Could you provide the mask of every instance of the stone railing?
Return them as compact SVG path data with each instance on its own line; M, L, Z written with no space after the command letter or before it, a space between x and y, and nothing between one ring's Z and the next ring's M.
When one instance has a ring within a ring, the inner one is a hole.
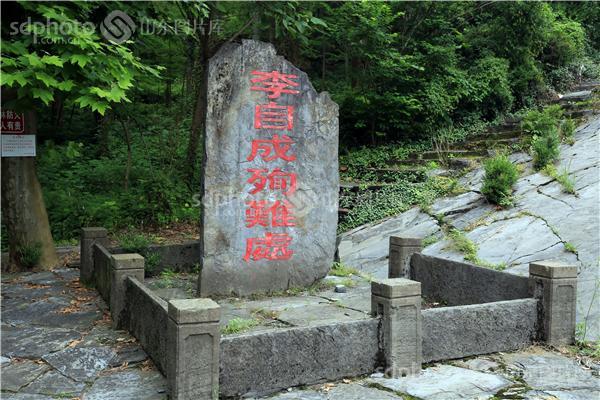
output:
M167 378L172 399L216 399L220 395L224 397L265 394L293 386L306 385L382 371L388 376L399 377L419 373L422 363L518 349L541 339L554 344L572 343L575 328L576 268L545 262L531 263L529 278L515 277L509 274L421 255L416 239L404 240L395 237L389 247L402 246L390 260L390 275L401 274L414 278L397 277L371 282L372 318L317 326L286 328L219 337L220 308L211 299L162 300L143 284L144 269L143 258L136 254L113 254L103 246L103 233L96 228L90 231L82 230L82 273L94 283L111 308L115 326L127 329L136 337ZM421 310L421 295L429 297L441 296L449 306ZM504 292L495 288L515 285Z

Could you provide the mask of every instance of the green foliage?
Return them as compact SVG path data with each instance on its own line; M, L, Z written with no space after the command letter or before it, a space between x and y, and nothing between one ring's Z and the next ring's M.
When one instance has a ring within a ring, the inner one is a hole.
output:
M576 248L572 243L568 242L567 242L565 243L564 244L565 250L574 254L578 254L578 252Z
M560 142L557 129L552 129L543 136L534 136L532 140L532 144L531 148L533 155L534 167L538 170L555 161L559 155L559 146Z
M122 247L125 252L132 253L142 253L146 251L148 247L152 242L146 235L128 232L122 235L118 238L120 247Z
M432 198L458 190L455 180L426 179L425 170L401 167L391 171L395 160L407 158L410 153L432 149L432 142L445 145L467 139L495 120L518 111L522 106L534 106L549 86L570 85L573 81L600 73L597 53L599 9L587 4L551 4L539 2L492 3L484 6L475 2L245 2L124 3L119 6L137 22L157 23L167 28L160 34L144 35L138 30L130 41L118 45L105 41L96 30L85 29L88 22L98 23L109 11L104 2L14 3L12 9L15 20L31 16L24 26L31 34L3 34L1 70L2 88L17 91L18 107L34 107L40 116L37 165L55 240L76 238L80 226L100 225L112 230L128 227L166 226L178 222L197 222L200 216L195 196L199 187L187 185L182 172L193 168L199 183L200 163L191 167L185 163L193 107L203 72L197 62L204 49L199 29L181 28L181 20L196 22L216 14L219 27L210 36L211 53L224 43L250 37L273 43L278 51L306 72L318 90L327 90L340 106L340 164L346 167L341 180L391 184L383 190L344 191L340 202L353 210L340 221L340 231L402 211L417 203L426 209ZM536 123L532 147L537 167L542 168L557 155L556 133ZM47 20L76 28L62 35L38 26ZM559 137L570 144L570 122L555 126ZM374 170L388 168L386 173Z
M503 206L510 206L512 203L512 186L516 183L519 174L516 166L510 161L506 155L501 154L489 159L484 162L485 174L482 187L481 192L490 202Z
M559 105L545 107L542 111L533 110L527 113L523 119L522 124L522 129L527 133L533 135L531 146L531 150L533 154L534 166L538 170L542 169L547 165L554 162L558 158L560 150L560 129L563 112ZM564 127L569 129L569 123Z
M124 45L104 42L96 32L83 22L89 18L93 7L83 6L76 3L62 5L46 3L21 3L24 9L36 19L41 19L70 29L46 29L34 23L31 19L22 25L27 33L11 36L9 40L3 40L1 86L16 89L18 95L17 106L30 106L37 103L47 105L56 98L70 95L73 102L83 108L89 108L103 115L112 103L129 102L126 92L132 88L138 74L151 74L158 78L158 69L146 66ZM45 43L43 49L37 43Z
M187 119L177 125L175 118L165 118L162 114L171 115L164 106L139 104L134 107L121 110L136 116L139 120L133 120L130 129L132 154L127 191L125 187L128 156L120 124L112 124L106 127L106 142L86 143L68 141L60 145L48 141L40 149L38 173L43 189L53 235L55 239L75 238L81 226L103 226L112 231L125 227L162 226L175 222L198 222L200 212L193 189L186 185L183 170L187 140Z
M574 143L574 134L576 127L575 123L572 119L568 118L562 121L560 126L560 130L562 138L563 141L568 144L573 145Z
M349 277L353 275L357 276L359 275L359 271L354 268L347 266L340 262L334 262L330 271L329 270L329 275L331 275L341 277Z
M437 243L440 239L437 235L433 234L432 234L423 239L422 243L422 247L424 248L433 244Z
M467 261L475 262L477 259L477 254L478 248L476 244L467 237L464 233L457 229L452 229L448 232L448 236L450 239L452 244L452 248L457 251L463 254Z
M41 243L33 243L20 246L17 249L17 256L20 264L28 268L35 267L38 263L40 259L42 247Z
M579 356L589 357L596 361L600 361L600 340L592 341L586 340L587 334L587 326L585 322L580 322L576 324L575 341L575 345L570 348L572 352Z
M564 192L575 195L577 194L575 188L575 180L571 177L567 168L561 168L559 172L554 165L548 164L543 168L542 172L547 175L555 179L561 185Z
M456 193L457 183L456 179L441 177L433 177L421 182L411 182L403 180L391 185L385 186L378 190L366 190L355 192L343 189L340 198L340 207L352 209L338 224L338 232L344 232L363 224L383 219L383 218L403 212L415 205L424 205L429 204L438 197L452 193Z
M259 321L255 319L233 318L228 322L226 326L221 329L222 334L226 335L245 332L259 324Z
M162 261L161 257L159 253L151 252L145 252L144 257L144 264L145 274L148 275L152 275L157 268L161 263Z
M477 265L488 268L502 271L507 267L506 263L493 264L481 259L477 256L478 248L477 244L471 240L461 231L457 229L450 229L447 235L450 239L452 248L457 251L463 254L465 260Z

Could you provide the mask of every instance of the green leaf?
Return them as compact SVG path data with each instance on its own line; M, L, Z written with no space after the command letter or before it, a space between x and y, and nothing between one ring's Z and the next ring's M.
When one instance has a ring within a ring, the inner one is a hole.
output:
M15 82L17 82L21 87L27 85L29 82L27 78L25 76L25 72L7 73L3 71L1 75L1 85L4 86L4 85L12 87Z
M75 84L72 80L68 80L58 83L57 88L62 91L71 91Z
M58 56L54 55L50 56L46 55L44 55L41 59L42 62L46 64L53 65L60 67L64 66L63 65L63 62Z
M53 77L41 71L36 71L35 74L36 79L43 82L46 87L54 87L58 86L59 82Z
M32 88L32 94L34 99L36 98L42 100L42 102L46 105L50 104L49 103L53 98L53 93L50 91L45 89L37 88Z
M33 67L42 66L43 64L40 57L34 52L34 53L25 54L24 56L29 65Z
M70 63L79 65L79 67L83 68L91 59L92 58L88 56L83 54L74 54L69 57L69 61Z

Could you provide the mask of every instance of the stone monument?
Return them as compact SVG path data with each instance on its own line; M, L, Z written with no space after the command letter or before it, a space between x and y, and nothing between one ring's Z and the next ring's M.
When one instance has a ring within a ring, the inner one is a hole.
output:
M326 93L317 94L305 73L277 54L272 44L244 39L241 44L227 44L210 60L208 82L208 101L202 184L201 265L198 287L200 296L221 295L246 295L270 292L309 285L326 274L332 264L335 250L339 183L338 160L338 107Z

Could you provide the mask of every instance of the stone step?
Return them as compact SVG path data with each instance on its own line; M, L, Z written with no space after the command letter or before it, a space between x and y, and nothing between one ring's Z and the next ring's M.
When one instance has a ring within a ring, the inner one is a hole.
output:
M573 91L577 92L580 91L592 90L595 88L600 87L600 81L591 81L589 82L585 82L578 85L573 88Z
M468 137L467 142L475 141L488 140L494 140L511 139L520 138L524 135L520 128L518 129L514 129L494 132L484 133Z
M575 102L587 100L592 98L592 94L590 90L586 90L582 91L565 93L560 99L556 100L555 103L560 103Z
M486 132L491 133L495 133L520 130L521 119L519 118L514 117L509 120L503 122L502 124L489 127L486 130Z
M459 170L471 167L475 163L482 157L470 157L468 158L429 159L413 159L393 160L389 162L389 166L418 165L425 165L433 161L434 161L441 165L445 165L449 168L456 170Z
M565 112L564 116L573 119L577 119L590 116L598 113L598 111L590 109L585 109L581 110L574 110Z
M494 148L500 146L509 146L513 144L517 143L521 140L522 136L520 137L502 138L498 139L494 138L486 138L464 142L460 143L455 146L451 147L451 150L458 149L475 149L482 150Z
M483 157L488 156L488 150L459 149L455 149L453 150L427 151L414 155L418 158L421 158L427 160L453 158Z

